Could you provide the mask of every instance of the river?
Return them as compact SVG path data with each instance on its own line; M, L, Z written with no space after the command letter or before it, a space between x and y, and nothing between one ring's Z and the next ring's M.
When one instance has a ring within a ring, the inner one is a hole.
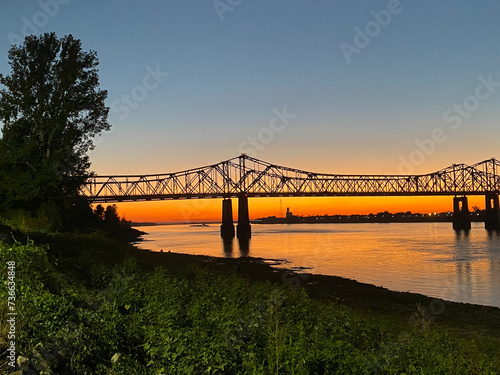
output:
M145 249L222 257L235 257L246 256L284 260L281 266L319 274L340 276L398 291L409 291L452 301L479 304L500 307L500 234L488 234L483 224L476 223L468 235L454 233L450 223L391 223L389 224L252 224L252 239L241 245L237 239L225 244L220 237L219 225L214 224L207 227L194 227L187 225L162 225L137 228L148 233L138 246Z

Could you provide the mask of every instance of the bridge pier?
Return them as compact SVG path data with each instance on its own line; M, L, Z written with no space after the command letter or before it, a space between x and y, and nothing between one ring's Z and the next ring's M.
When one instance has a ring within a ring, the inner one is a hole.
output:
M234 238L235 234L235 230L233 222L232 202L231 198L225 198L222 203L222 216L221 233L221 237L225 239L230 239Z
M237 237L240 239L249 239L251 236L251 227L249 218L248 201L248 197L245 195L240 195L238 198L238 214Z
M486 199L485 225L485 228L489 231L500 231L500 202L498 193L487 193L485 197Z
M470 231L471 227L471 219L468 206L468 198L464 196L465 197L455 197L454 200L453 225L453 229L456 231Z

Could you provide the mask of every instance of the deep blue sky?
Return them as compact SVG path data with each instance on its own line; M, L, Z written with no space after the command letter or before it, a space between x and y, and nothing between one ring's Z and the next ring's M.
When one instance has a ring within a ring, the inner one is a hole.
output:
M401 158L407 160L413 172L429 172L456 162L472 163L494 156L499 157L500 87L479 90L483 99L469 99L469 106L479 103L478 108L463 115L458 129L451 128L457 120L445 122L442 115L474 94L481 76L500 83L500 2L496 0L400 0L384 1L330 0L244 0L219 17L213 1L107 1L47 0L41 1L3 0L0 5L0 73L9 73L7 54L13 35L33 30L26 26L27 19L38 33L55 31L59 37L70 33L82 40L85 50L96 50L100 60L101 87L109 92L108 104L121 109L109 112L113 130L105 135L91 155L94 170L100 173L130 173L167 172L217 162L253 148L246 143L249 137L262 135L255 157L279 164L321 172L350 173L401 173ZM372 11L379 12L396 5L398 10L386 27L380 26L368 45L348 63L340 47L343 42L355 46L355 27L363 28L374 19ZM443 129L446 141L434 144L432 152L422 158L415 143L431 137L435 128ZM122 96L133 94L147 96L124 116ZM270 122L277 112L286 108L288 114L297 116L284 125L278 119L274 128L283 130L271 133ZM147 78L146 83L152 90L140 88L149 72L148 68L170 73L159 82ZM237 4L236 0L220 0L217 4ZM41 4L51 4L48 12Z

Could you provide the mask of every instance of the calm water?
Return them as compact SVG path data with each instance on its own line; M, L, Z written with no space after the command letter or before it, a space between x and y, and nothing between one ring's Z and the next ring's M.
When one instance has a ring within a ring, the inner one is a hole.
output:
M153 250L160 250L191 254L198 254L222 257L234 257L247 256L285 260L284 267L306 267L308 272L345 277L399 291L409 291L454 301L480 304L500 307L500 238L499 234L489 235L482 224L474 224L469 236L455 234L450 223L424 223L406 224L316 224L252 225L252 238L248 244L239 244L238 240L224 244L220 237L218 224L207 227L191 227L187 225L172 225L144 227L138 228L149 233L140 247Z

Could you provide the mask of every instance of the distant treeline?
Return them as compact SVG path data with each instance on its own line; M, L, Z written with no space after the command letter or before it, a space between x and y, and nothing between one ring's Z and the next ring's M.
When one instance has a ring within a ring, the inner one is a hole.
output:
M430 213L426 214L420 213L413 213L409 211L405 212L393 213L386 211L375 214L371 213L367 215L361 215L357 214L351 215L327 215L305 216L296 216L290 213L285 217L281 217L272 216L263 218L259 218L253 221L253 223L272 224L295 223L393 223L416 222L453 222L453 212ZM472 221L477 222L484 222L484 211L476 209L471 214Z

